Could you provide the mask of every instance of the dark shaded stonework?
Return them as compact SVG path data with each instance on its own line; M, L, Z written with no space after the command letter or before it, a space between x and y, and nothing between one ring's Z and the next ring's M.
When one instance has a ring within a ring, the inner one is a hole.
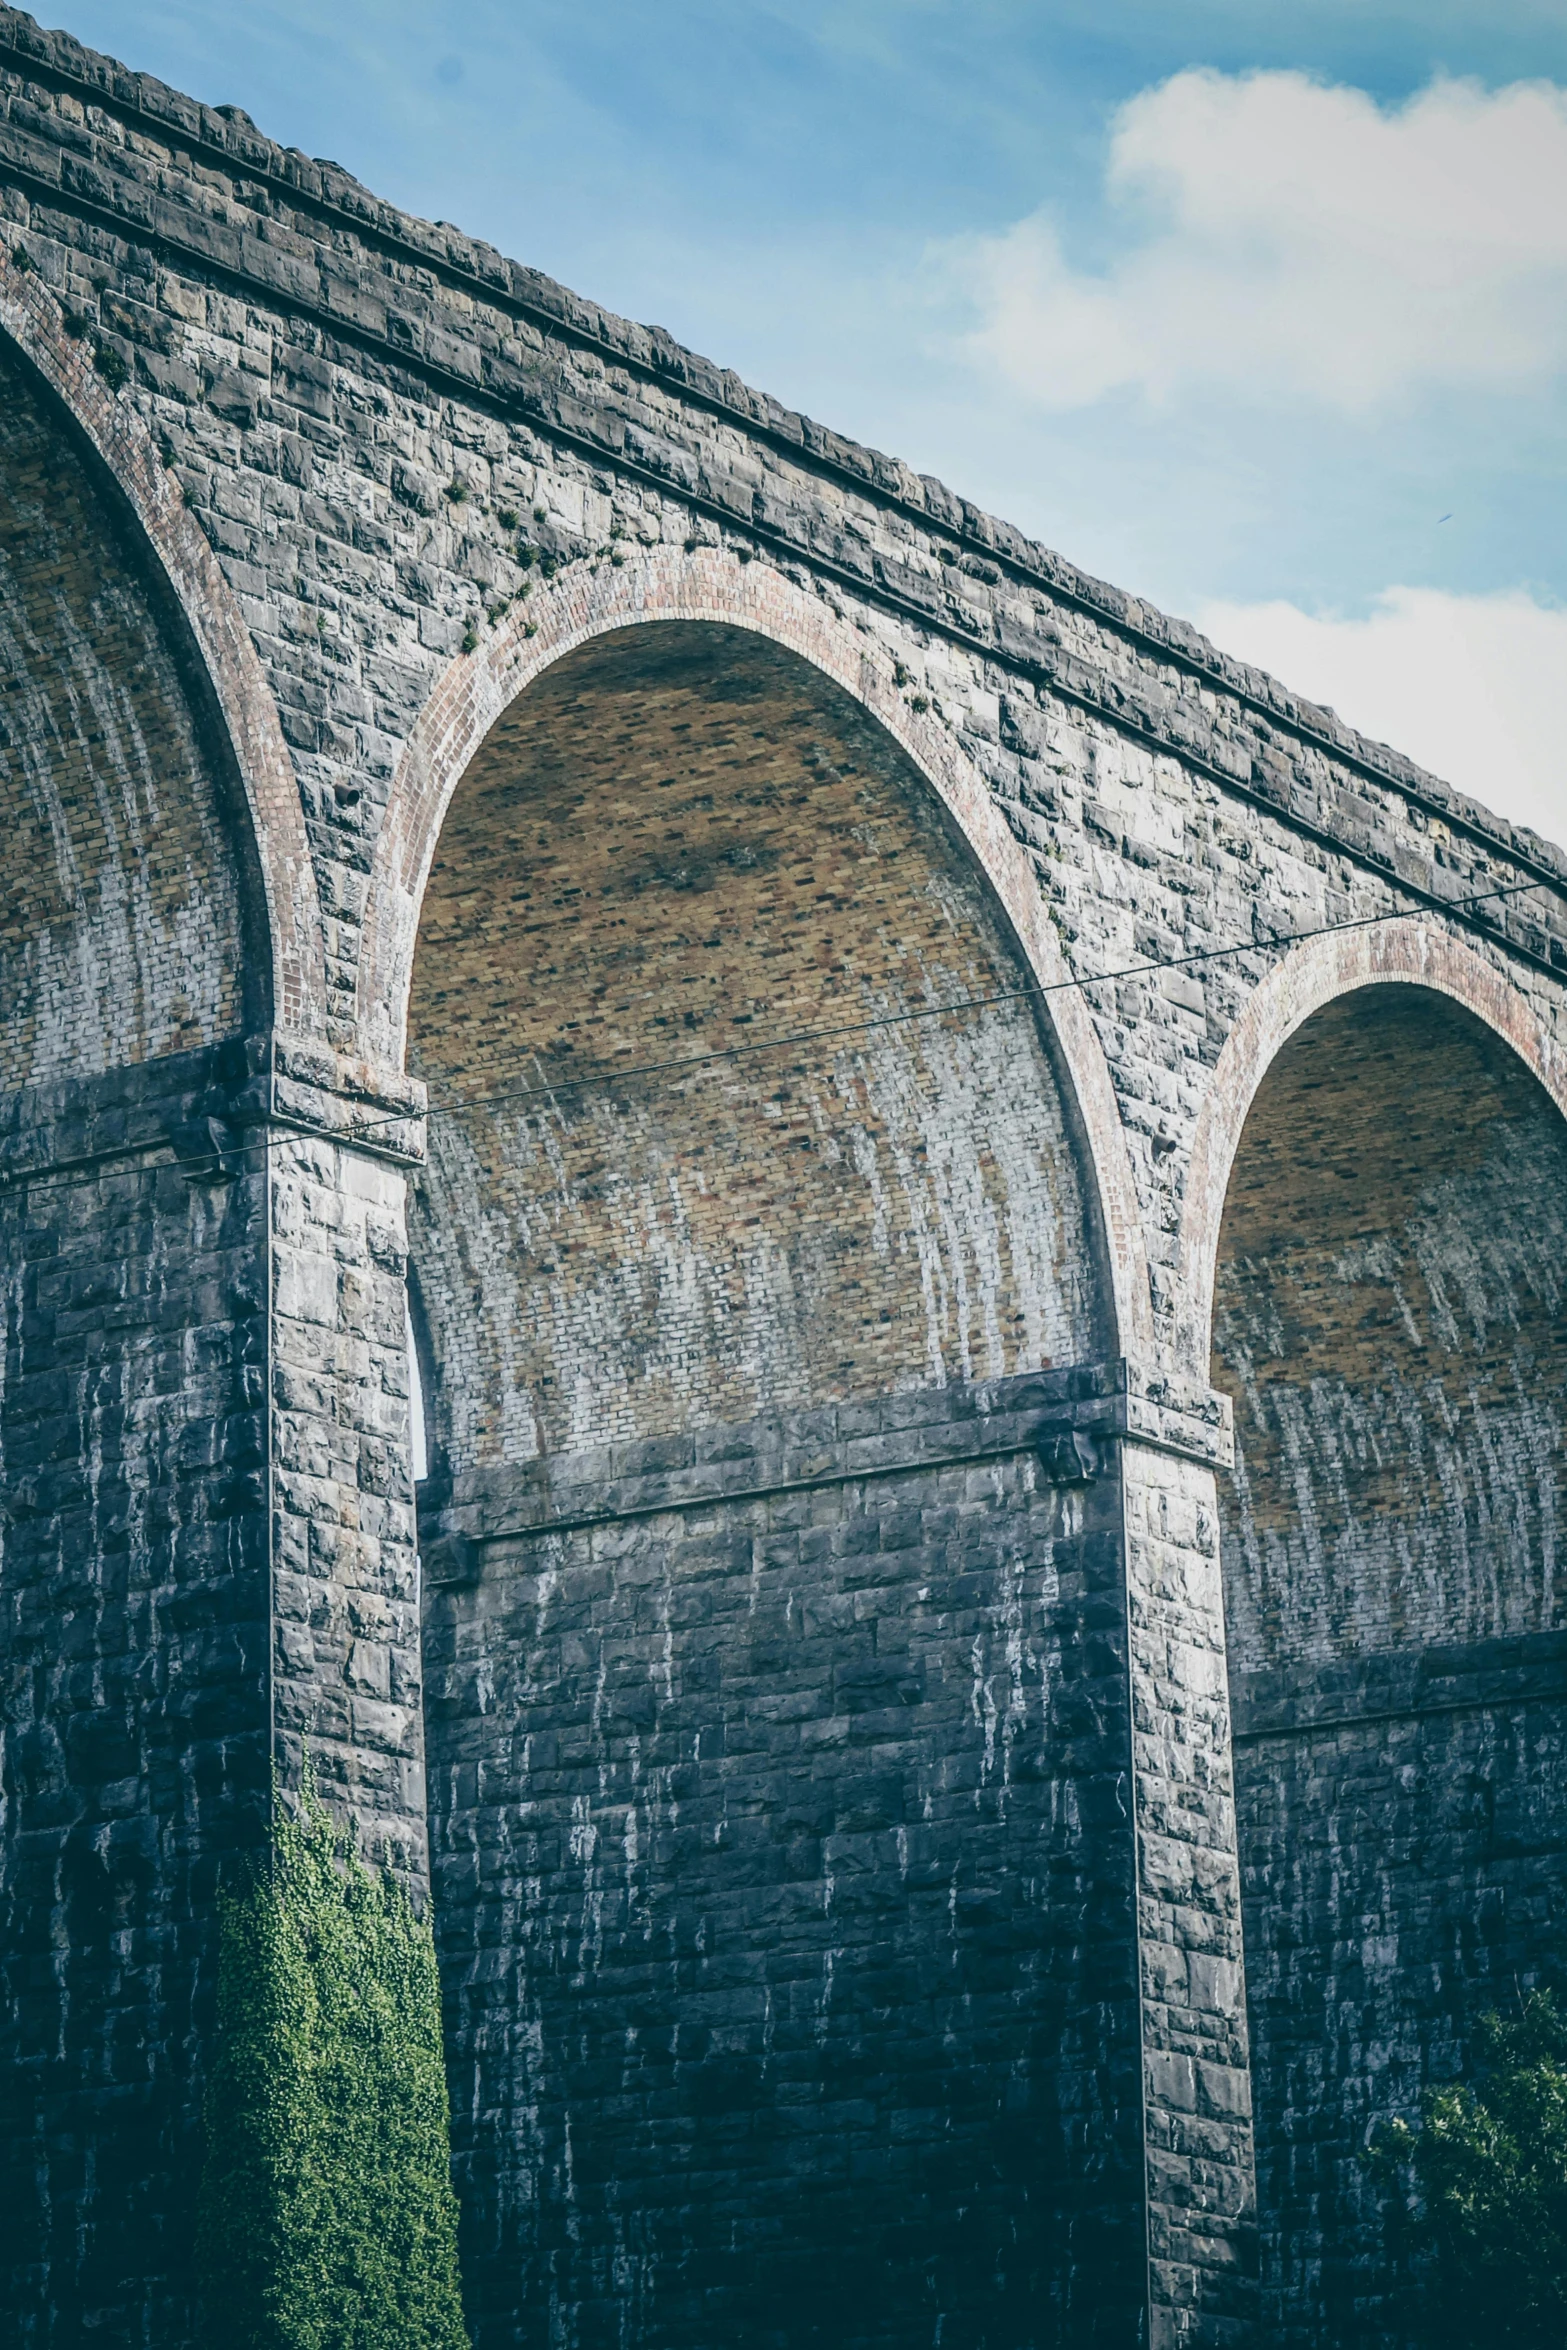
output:
M1380 2341L1380 2215L1362 2153L1376 2119L1461 2068L1478 2017L1530 1981L1561 1982L1567 1957L1567 1795L1560 1769L1567 1728L1567 1592L1558 1591L1558 1500L1567 1398L1567 1133L1545 1092L1473 1017L1423 990L1376 987L1322 1011L1279 1054L1248 1117L1226 1219L1215 1315L1216 1377L1236 1394L1236 1476L1226 1514L1226 1591L1255 2073L1265 2309L1278 2342Z
M221 1048L9 1096L0 1130L3 1540L6 1862L0 1917L6 2026L0 2116L12 2339L164 2341L189 2338L189 2238L199 2151L195 2113L203 2042L211 2026L214 1895L223 1865L258 1842L268 1790L265 1174L253 1168L220 1185L195 1181L171 1164L169 1137L244 1089L244 1049Z
M5 1691L0 1973L5 2340L186 2350L198 2337L189 2255L218 1894L311 1754L328 1798L435 1904L472 2321L479 2345L1054 2350L1077 2344L1391 2350L1381 2223L1360 2162L1368 2124L1460 2069L1478 2012L1561 1959L1562 1106L1567 1105L1567 860L956 496L473 242L0 6L0 1666ZM406 1320L422 1359L432 1472L415 1507Z
M1133 2337L1139 2303L1137 2027L1118 1511L1089 1441L1069 1442L1076 1374L817 1412L574 1457L549 1471L476 1472L456 1481L434 1547L425 1659L435 1886L450 2017L466 2272L482 2343L648 2341L894 2345L929 2336L968 2344Z

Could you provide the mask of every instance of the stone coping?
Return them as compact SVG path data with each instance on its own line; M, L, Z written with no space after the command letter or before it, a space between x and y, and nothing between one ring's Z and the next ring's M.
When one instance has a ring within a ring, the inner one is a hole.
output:
M1233 1738L1250 1741L1323 1735L1361 1725L1567 1699L1567 1630L1343 1656L1333 1660L1231 1674Z
M0 4L0 62L124 120L143 135L156 131L205 162L316 217L336 239L345 235L448 286L461 302L489 301L668 389L918 525L959 541L966 565L1002 565L1147 651L1212 684L1311 745L1390 786L1566 887L1567 852L1500 817L1260 670L1221 652L1188 623L1104 582L895 458L867 448L764 395L659 329L624 320L447 223L427 223L375 196L340 166L275 144L237 107L212 108L38 23L25 12ZM101 201L102 175L88 167L75 173L75 199ZM485 401L485 380L478 372L451 385L452 395ZM353 316L316 304L327 327L349 331ZM1028 667L1038 667L1042 648L1032 636L1025 646ZM626 458L599 448L598 460L624 464ZM245 239L230 239L243 270Z
M426 1578L435 1585L476 1579L487 1547L701 1509L783 1500L841 1486L1032 1455L1047 1486L1095 1483L1106 1467L1105 1446L1119 1437L1210 1464L1225 1454L1229 1433L1228 1399L1142 1370L1125 1358L1002 1379L912 1391L553 1456L522 1464L469 1470L449 1480L431 1479L419 1490Z

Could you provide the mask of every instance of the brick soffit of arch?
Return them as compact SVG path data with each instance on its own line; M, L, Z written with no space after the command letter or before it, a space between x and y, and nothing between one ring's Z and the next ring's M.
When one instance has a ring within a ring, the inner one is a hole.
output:
M517 609L473 654L454 658L415 722L398 767L377 845L366 912L358 1005L361 1050L371 1062L401 1068L419 911L441 827L455 787L493 725L528 684L554 662L597 636L643 622L703 622L752 630L792 652L847 691L897 743L946 808L995 894L1033 980L1055 992L1045 1004L1084 1136L1109 1265L1120 1348L1149 1355L1153 1342L1148 1276L1129 1153L1103 1050L1047 918L1037 879L984 784L941 725L914 712L896 687L891 654L874 652L864 636L770 566L711 549L660 548L562 580Z
M324 1025L326 996L322 921L297 782L258 655L218 561L135 409L102 381L92 363L89 344L66 336L58 306L35 276L20 272L0 249L0 332L63 405L124 497L182 611L214 692L244 792L261 876L272 962L272 1018L279 1026L304 1036L318 1036Z
M1211 1347L1211 1325L1219 1243L1230 1178L1250 1108L1279 1051L1316 1011L1350 992L1375 984L1415 984L1458 1002L1513 1050L1567 1117L1567 1050L1551 1036L1516 985L1499 969L1430 918L1414 916L1384 926L1310 940L1290 951L1253 993L1229 1037L1214 1069L1195 1129L1179 1241L1177 1354L1181 1367L1207 1380Z

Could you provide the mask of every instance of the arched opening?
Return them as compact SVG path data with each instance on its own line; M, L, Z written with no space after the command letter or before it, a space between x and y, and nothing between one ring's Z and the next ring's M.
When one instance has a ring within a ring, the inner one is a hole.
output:
M1223 1547L1268 2338L1320 2350L1384 2339L1388 2258L1364 2153L1372 2124L1459 2071L1477 2018L1559 1964L1567 1913L1567 1793L1559 1765L1567 1726L1567 1597L1558 1560L1557 1510L1567 1423L1567 1128L1542 1088L1494 1032L1448 997L1415 985L1376 984L1329 1002L1285 1043L1256 1091L1230 1177L1216 1267L1212 1377L1235 1398L1237 1468L1223 1495Z
M262 1185L255 1169L192 1181L171 1160L204 1149L245 1066L240 1034L269 1004L270 954L248 942L249 868L228 755L166 583L75 426L29 368L0 343L0 1582L7 1698L0 1920L7 2237L23 2278L4 2301L73 2338L85 2327L115 2339L188 2332L190 2202L199 2165L198 2052L207 2005L217 1854L255 1832L266 1802L267 1541L256 1432L266 1357Z
M1026 982L976 878L963 869L926 789L888 739L838 690L790 654L741 631L688 625L618 632L561 662L518 699L471 766L448 815L424 899L409 1008L410 1063L438 1103L483 1100L485 1109L432 1123L430 1176L417 1215L419 1277L440 1377L433 1403L441 1456L456 1470L953 1379L993 1378L1091 1356L1099 1342L1095 1255L1062 1100L1029 1003L932 1018L933 1007ZM837 1025L841 1038L680 1071L669 1063Z
M107 1070L214 1044L264 1012L270 958L246 949L241 864L251 862L228 757L188 645L117 501L96 478L68 421L26 366L0 343L0 808L7 850L0 872L0 1085L8 1089Z
M1126 1758L1107 1621L1116 1552L1099 1492L1046 1487L1027 1437L1075 1365L1108 1351L1106 1293L1068 1097L1019 952L914 765L841 688L760 634L694 622L625 628L567 655L516 698L457 786L431 869L414 960L408 1055L432 1091L431 1150L409 1216L434 1473L425 1494L427 1719L432 1848L476 2340L544 2343L554 2322L587 2341L901 2344L943 2326L969 2340L1057 2339L1076 2258L1104 2310L1137 2302L1139 2263L1104 2214L1132 2212L1137 2061L1128 1850L1116 1860L1112 1779ZM807 1043L717 1057L802 1031Z

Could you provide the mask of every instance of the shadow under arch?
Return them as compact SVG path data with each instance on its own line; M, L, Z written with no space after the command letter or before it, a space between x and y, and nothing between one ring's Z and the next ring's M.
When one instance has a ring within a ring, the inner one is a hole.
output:
M8 250L0 249L0 349L38 388L85 467L147 593L224 799L229 849L239 875L245 1027L254 1030L275 1022L302 1035L319 1034L325 1019L325 971L319 903L299 793L273 699L237 603L208 542L132 404L111 392L92 364L89 345L65 335L57 304L35 275L18 271Z
M524 682L453 714L454 752L404 839L409 1064L440 1107L408 1217L435 1454L421 1506L432 1881L446 1992L469 2293L477 2341L543 2346L552 2317L593 2339L605 2262L615 2260L623 2339L896 2349L938 2325L969 2341L1129 2339L1143 2286L1139 2080L1118 1485L1049 1449L1083 1369L1116 1343L1090 1173L1058 1038L1031 998L1018 930L1041 917L1031 873L1011 909L970 845L992 818L977 786L968 825L875 706L898 698L856 638L848 686L802 650L810 600L733 568L746 623L685 563L662 605L620 575L562 594L562 636ZM757 1032L810 1042L726 1058Z
M1220 1483L1221 1540L1254 2093L1264 2326L1288 2350L1361 2350L1389 2338L1395 2260L1365 2148L1379 2120L1416 2114L1422 2091L1466 2070L1478 2017L1529 1985L1561 1978L1567 1892L1567 1582L1560 1573L1559 1493L1567 1490L1567 1138L1560 1052L1502 973L1434 925L1414 921L1298 949L1259 990L1217 1069L1190 1200L1186 1251L1194 1341L1211 1320L1211 1380L1235 1400L1236 1469Z
M1071 980L1034 873L986 787L943 724L912 709L887 655L813 597L760 561L745 565L728 553L659 547L618 567L586 567L518 606L474 654L455 658L421 711L400 761L377 842L365 915L358 1004L362 1049L370 1060L397 1067L404 1055L415 943L427 879L453 795L491 729L533 681L593 639L643 625L709 625L756 634L819 671L862 707L918 774L1000 910L1028 981L1046 991L1037 1014L1059 1059L1068 1109L1079 1135L1113 1307L1116 1346L1133 1353L1151 1351L1153 1325L1141 1223L1125 1136L1104 1055L1085 1004Z

